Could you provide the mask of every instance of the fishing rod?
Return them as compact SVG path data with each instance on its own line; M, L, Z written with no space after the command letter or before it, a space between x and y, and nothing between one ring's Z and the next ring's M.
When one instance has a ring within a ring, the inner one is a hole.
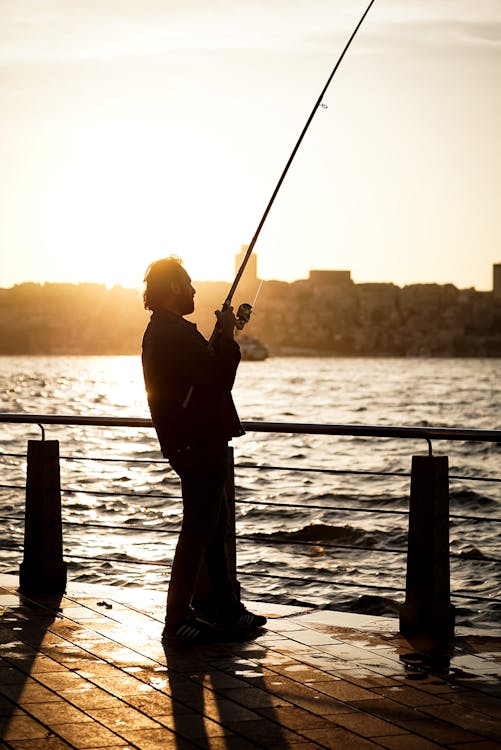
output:
M243 274L266 219L284 180L307 131L318 109L322 103L325 94L345 55L364 20L376 0L371 0L347 42L324 86L309 116L272 194L242 261L222 307L223 311L231 306L232 299ZM238 309L236 316L236 326L240 331L251 317L252 305L244 302ZM215 337L218 327L217 323L210 341Z

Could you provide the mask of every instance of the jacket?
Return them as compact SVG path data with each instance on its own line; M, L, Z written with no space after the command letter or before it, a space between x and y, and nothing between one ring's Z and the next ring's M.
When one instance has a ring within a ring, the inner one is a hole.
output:
M231 392L241 355L238 343L230 339L217 339L213 348L209 349L208 342L197 329L196 325L169 311L154 311L143 336L142 361L144 378L151 417L158 436L163 455L168 457L181 448L219 440L227 441L233 437L244 434L232 399Z

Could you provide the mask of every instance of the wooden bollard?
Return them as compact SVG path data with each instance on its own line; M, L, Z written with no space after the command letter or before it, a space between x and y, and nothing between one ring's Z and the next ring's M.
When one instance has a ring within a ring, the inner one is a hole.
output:
M450 601L449 534L448 456L412 456L406 589L405 603L400 607L400 632L406 636L422 636L433 643L450 640L454 633L454 608Z
M20 566L20 592L34 594L61 594L65 591L67 576L67 567L63 559L59 451L59 441L41 441L29 440L28 445L24 541L24 559Z

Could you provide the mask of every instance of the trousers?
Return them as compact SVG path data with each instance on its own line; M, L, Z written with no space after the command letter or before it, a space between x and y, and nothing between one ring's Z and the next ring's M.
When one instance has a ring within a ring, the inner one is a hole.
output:
M228 613L239 604L230 572L226 544L228 524L227 502L225 490L228 445L226 441L215 441L182 449L169 455L170 464L180 478L183 503L183 519L173 561L167 597L166 625L174 627L189 616L201 567L204 561L214 598L213 607L217 612Z

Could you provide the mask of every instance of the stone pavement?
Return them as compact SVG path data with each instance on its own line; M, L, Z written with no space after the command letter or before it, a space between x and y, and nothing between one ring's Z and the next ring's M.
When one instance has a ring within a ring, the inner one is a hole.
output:
M397 620L253 602L252 608L270 617L267 629L251 641L165 650L160 643L165 595L161 592L70 583L62 600L19 598L15 576L0 577L0 746L17 750L110 749L140 748L144 750L198 748L219 750L331 748L353 750L430 750L441 747L469 750L501 749L501 637L493 632L459 631L449 653L420 650L398 635Z

